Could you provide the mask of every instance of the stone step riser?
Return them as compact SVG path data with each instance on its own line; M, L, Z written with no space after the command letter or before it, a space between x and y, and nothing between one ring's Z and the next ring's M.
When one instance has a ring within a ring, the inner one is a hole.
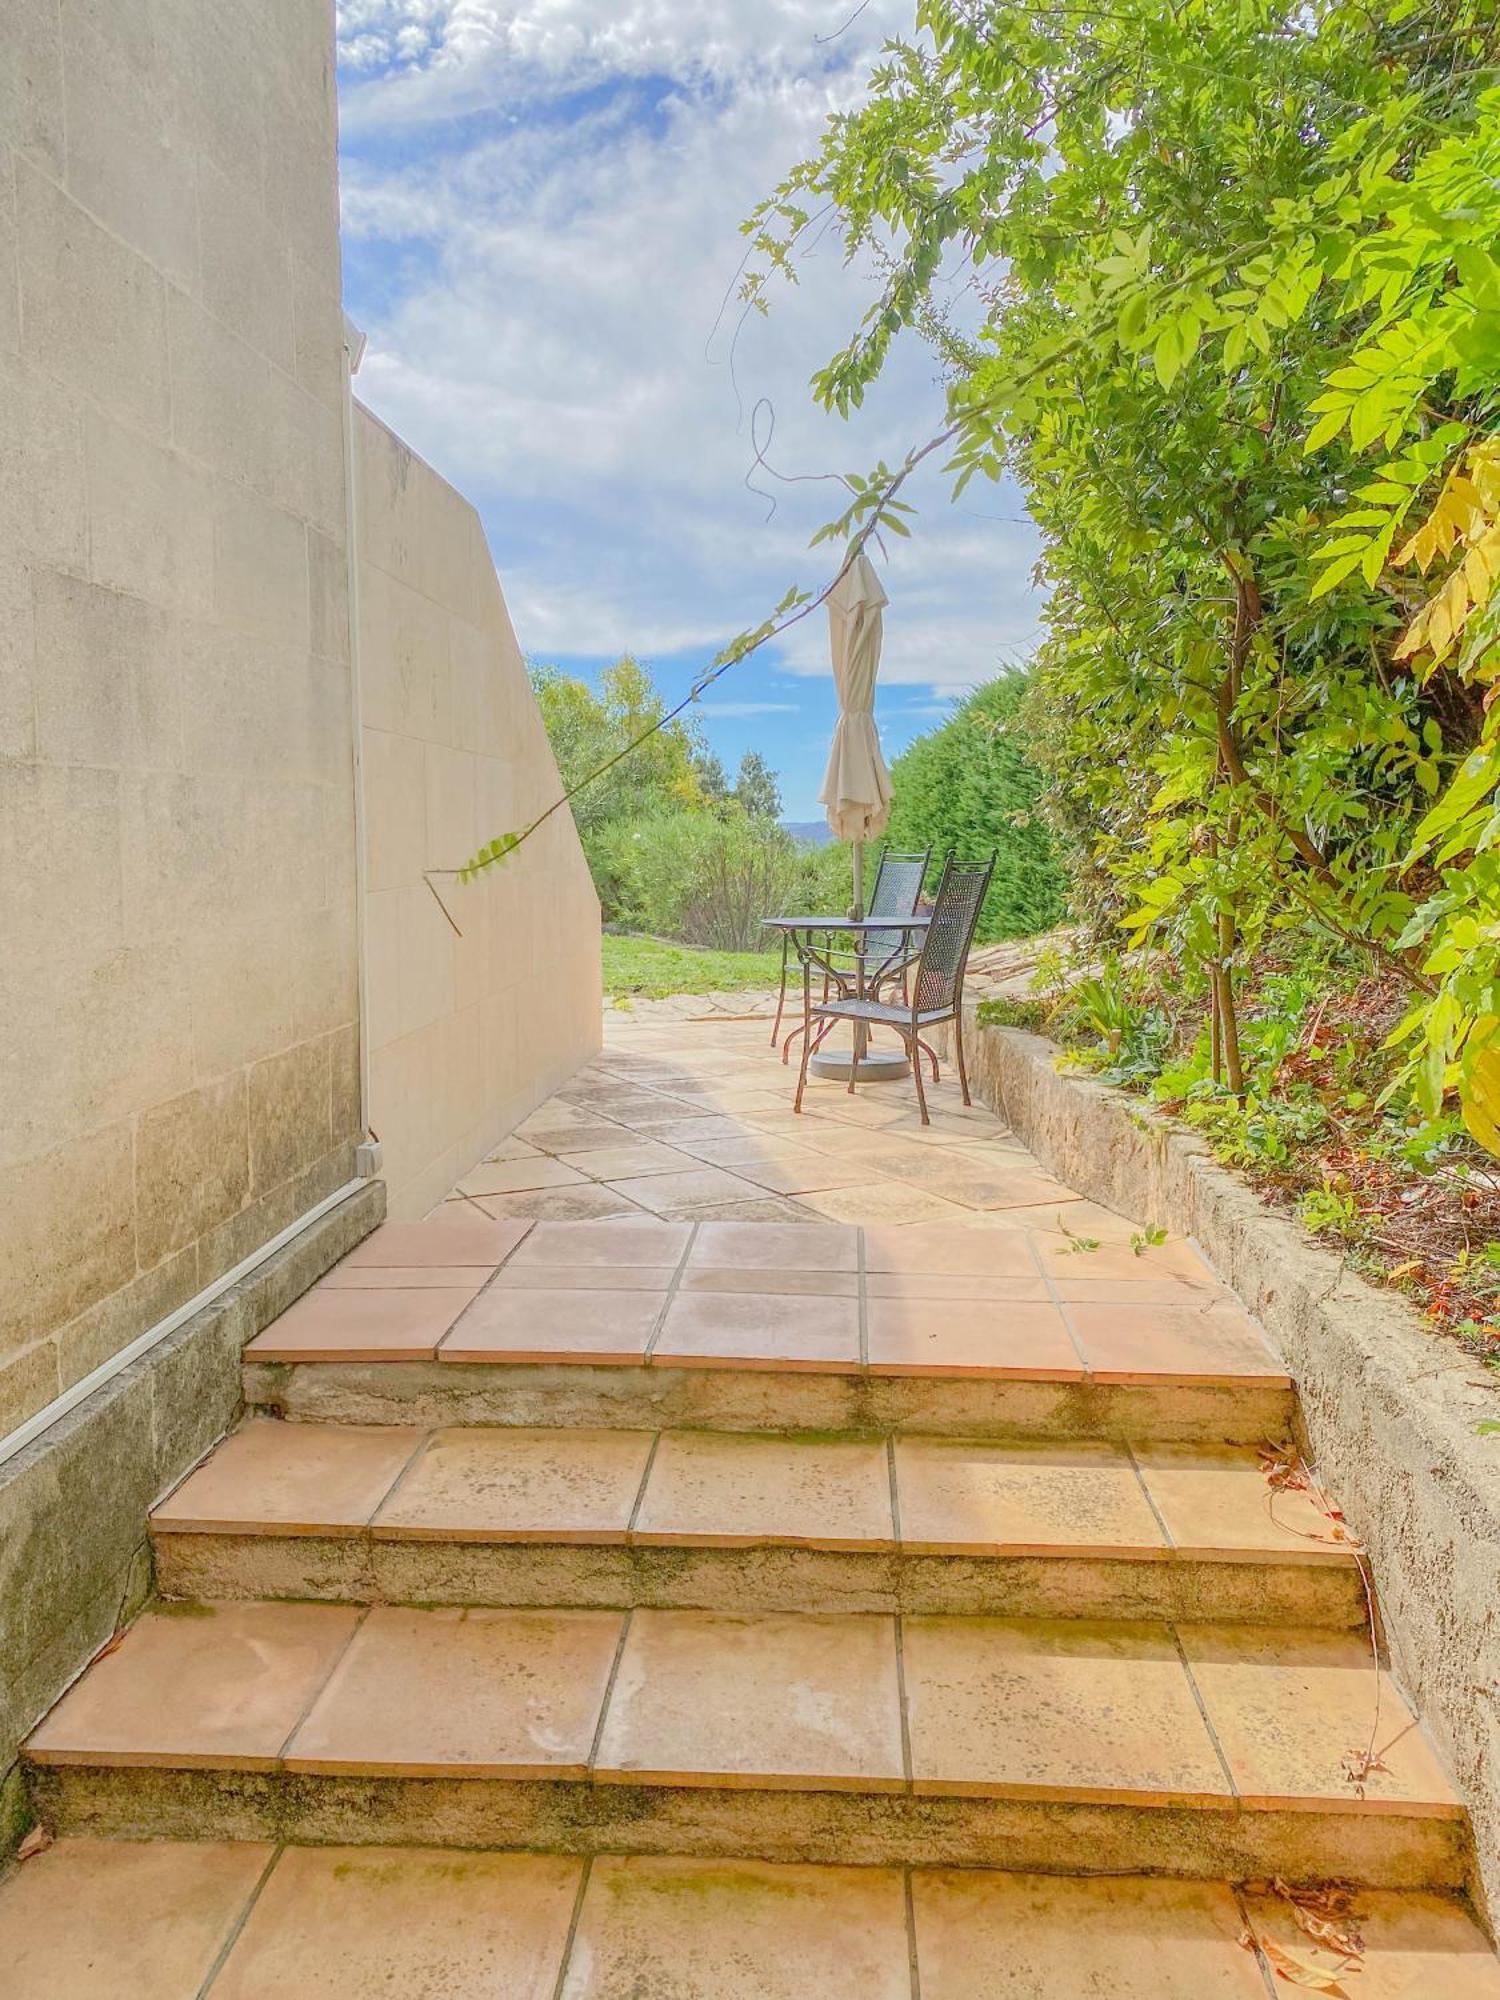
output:
M678 1608L751 1612L807 1611L1060 1617L1362 1628L1367 1616L1363 1586L1353 1563L1241 1562L1180 1554L1168 1559L1071 1553L1042 1556L935 1555L784 1547L635 1547L579 1543L323 1535L288 1535L174 1532L155 1535L156 1584L167 1597L206 1600L308 1599L326 1602L592 1608Z
M950 1437L1254 1444L1291 1437L1297 1420L1294 1391L1274 1382L1065 1383L1001 1378L837 1374L774 1368L691 1368L415 1362L248 1363L244 1370L245 1399L250 1408L301 1421L444 1426L517 1426L646 1429L685 1428L804 1433L910 1433Z
M1369 1888L1458 1890L1469 1880L1469 1857L1464 1823L1395 1809L1337 1813L1012 1798L921 1797L910 1794L473 1777L323 1776L305 1773L58 1765L32 1767L32 1790L43 1821L56 1834L128 1838L267 1840L303 1844L372 1844L824 1862L848 1865L986 1867L1084 1875L1161 1874L1197 1879L1336 1879Z

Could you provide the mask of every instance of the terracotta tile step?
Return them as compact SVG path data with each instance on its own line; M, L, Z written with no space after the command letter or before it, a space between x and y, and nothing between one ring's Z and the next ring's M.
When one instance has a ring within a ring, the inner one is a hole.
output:
M346 2000L386 1991L474 2000L620 2000L650 1992L687 2000L984 2000L1073 2000L1092 1992L1120 2000L1267 2000L1260 1961L1242 1936L1326 1967L1339 1961L1309 1944L1285 1899L1239 1891L1223 1882L782 1865L753 1860L437 1852L417 1849L63 1840L0 1887L0 1949L10 2000L259 2000L300 1991ZM1347 1987L1367 2000L1500 2000L1500 1967L1470 1910L1457 1898L1366 1890L1350 1913L1364 1946Z
M1233 1446L1000 1443L932 1438L803 1438L722 1432L530 1429L418 1429L248 1421L154 1511L158 1587L169 1597L290 1597L362 1602L974 1612L1051 1616L1199 1619L1359 1627L1366 1617L1363 1582L1344 1533L1303 1494L1270 1490L1253 1449Z
M397 1608L231 1602L148 1613L59 1703L26 1747L42 1811L60 1829L555 1848L759 1854L769 1859L1036 1866L1086 1871L1343 1877L1385 1887L1452 1887L1464 1878L1468 1826L1460 1805L1397 1690L1377 1672L1359 1635L1263 1628L982 1618Z

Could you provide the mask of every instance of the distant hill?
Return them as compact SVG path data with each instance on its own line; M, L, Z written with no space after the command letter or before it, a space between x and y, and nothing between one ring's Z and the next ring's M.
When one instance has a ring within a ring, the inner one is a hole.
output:
M826 820L821 819L811 822L782 822L784 829L798 842L814 846L819 846L832 843L834 835Z

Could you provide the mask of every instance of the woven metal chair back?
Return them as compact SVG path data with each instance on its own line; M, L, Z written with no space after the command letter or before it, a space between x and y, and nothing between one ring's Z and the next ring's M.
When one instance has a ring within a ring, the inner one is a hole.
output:
M969 951L996 860L993 855L984 863L960 863L948 856L918 964L914 996L915 1008L920 1012L952 1010L956 1005Z
M900 852L887 850L882 853L866 914L873 919L883 917L912 917L916 912L931 855L931 847L918 852ZM877 931L866 934L867 957L873 966L879 966L886 958L900 951L908 942L909 934L901 930Z

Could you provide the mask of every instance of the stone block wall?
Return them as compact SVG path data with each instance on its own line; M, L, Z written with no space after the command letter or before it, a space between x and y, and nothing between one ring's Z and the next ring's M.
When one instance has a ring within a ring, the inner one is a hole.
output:
M0 1437L348 1179L359 1128L353 754L344 532L343 389L331 9L325 0L0 0Z
M596 1050L600 1040L599 908L571 815L562 810L513 857L471 885L426 872L456 869L488 838L521 827L559 795L559 780L479 519L470 504L366 410L356 408L355 454L367 893L366 959L371 1127L381 1142L391 1215L408 1218L425 1213L482 1154Z

